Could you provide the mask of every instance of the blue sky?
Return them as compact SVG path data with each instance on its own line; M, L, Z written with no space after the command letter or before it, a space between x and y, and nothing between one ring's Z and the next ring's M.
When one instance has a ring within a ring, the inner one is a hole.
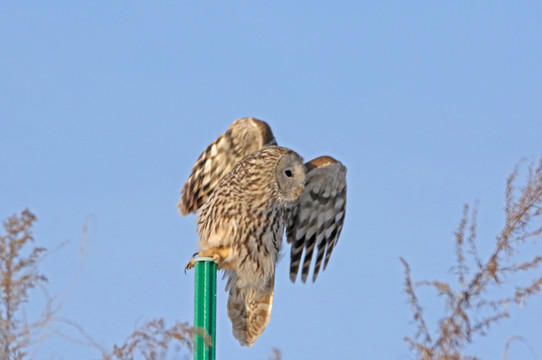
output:
M41 269L48 276L50 293L65 299L61 315L80 323L104 348L120 342L139 324L159 316L170 322L192 319L193 274L184 275L183 267L196 248L195 217L180 218L175 208L179 191L199 153L238 117L253 116L269 122L280 145L291 147L308 160L325 153L341 160L348 168L348 206L343 233L329 265L314 284L290 284L286 257L279 263L273 312L269 326L253 348L241 348L231 334L231 325L226 315L223 283L218 284L218 359L267 359L273 346L282 349L284 359L378 358L385 359L412 359L413 355L402 338L415 332L403 287L402 255L410 262L415 279L446 279L454 262L454 233L465 203L479 201L479 247L482 254L488 254L503 222L505 180L521 157L536 161L542 154L542 4L538 1L485 1L257 2L76 2L3 2L0 6L0 200L1 218L29 207L39 219L34 232L38 244L52 249L69 242L46 258ZM522 309L512 308L512 318L501 322L468 350L483 358L500 358L510 336L524 336L542 357L541 332L542 302L535 298ZM93 349L52 337L38 348L36 359L94 359L100 355ZM422 301L437 319L442 302L430 291L422 291ZM529 354L525 346L513 345L509 358L526 358ZM89 227L83 259L79 249L84 224ZM40 303L29 303L28 313L36 312ZM528 244L528 252L540 253L541 247Z

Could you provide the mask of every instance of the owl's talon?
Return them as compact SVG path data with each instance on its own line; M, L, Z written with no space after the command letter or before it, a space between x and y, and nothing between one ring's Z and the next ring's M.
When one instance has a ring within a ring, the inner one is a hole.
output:
M195 259L193 258L191 258L189 262L187 264L184 270L185 275L187 271L188 270L189 270L193 268L194 268L195 264ZM194 254L195 255L198 253Z
M229 254L231 250L231 247L224 247L222 248L210 248L194 253L193 256L188 263L185 268L185 275L187 270L194 268L195 264L197 258L208 257L212 258L217 265L218 269L224 269L228 268L228 264L224 262L226 258Z

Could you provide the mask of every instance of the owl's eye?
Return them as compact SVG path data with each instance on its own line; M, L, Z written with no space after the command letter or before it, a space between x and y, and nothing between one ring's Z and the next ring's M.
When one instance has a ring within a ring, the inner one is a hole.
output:
M284 174L288 177L292 177L292 173L291 170L288 169L284 171Z

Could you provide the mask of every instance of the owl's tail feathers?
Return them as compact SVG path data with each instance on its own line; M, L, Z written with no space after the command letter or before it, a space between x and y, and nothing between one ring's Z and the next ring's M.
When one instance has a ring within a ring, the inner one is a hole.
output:
M273 299L274 277L271 277L263 291L258 289L250 288L238 288L235 286L231 286L228 300L227 311L232 324L233 336L244 346L252 346L256 340L263 332L270 319Z

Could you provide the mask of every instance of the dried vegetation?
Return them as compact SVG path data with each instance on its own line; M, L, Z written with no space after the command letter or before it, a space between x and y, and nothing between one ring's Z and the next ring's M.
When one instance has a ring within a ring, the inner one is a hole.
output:
M522 247L529 241L539 241L542 230L542 159L536 167L533 163L528 169L525 186L518 187L519 165L508 178L505 199L505 220L502 229L494 241L494 249L485 260L480 257L477 247L477 211L465 205L462 218L455 233L455 246L456 262L453 271L457 280L452 283L445 281L423 281L414 283L411 277L411 270L406 260L401 259L405 269L405 291L412 309L416 333L413 337L405 337L419 359L427 360L432 359L444 360L477 359L477 357L464 354L465 348L476 335L484 335L498 321L509 316L510 305L523 306L527 300L540 292L542 284L542 275L540 271L541 256L522 253ZM430 286L444 299L445 307L444 314L432 332L426 320L422 306L415 290L421 286ZM518 279L531 278L527 284L517 285ZM505 356L509 345L503 346Z
M25 210L18 216L11 216L3 222L5 233L0 238L0 354L0 358L7 360L19 360L25 358L29 344L36 340L42 330L51 319L52 313L46 310L39 318L31 322L26 318L22 305L29 301L29 290L41 285L48 280L38 272L37 265L45 249L36 247L26 250L34 240L31 233L31 227L35 220L35 216L29 211Z

